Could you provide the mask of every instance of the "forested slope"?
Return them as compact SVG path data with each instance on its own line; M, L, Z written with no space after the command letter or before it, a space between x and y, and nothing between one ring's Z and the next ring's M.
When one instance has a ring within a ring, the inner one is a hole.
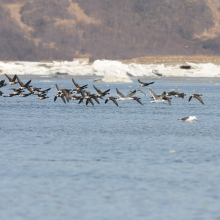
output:
M0 60L71 60L75 57L90 57L91 60L98 59L127 59L149 55L194 55L198 54L213 55L220 55L220 30L219 26L220 16L220 1L216 0L122 0L46 0L0 0Z

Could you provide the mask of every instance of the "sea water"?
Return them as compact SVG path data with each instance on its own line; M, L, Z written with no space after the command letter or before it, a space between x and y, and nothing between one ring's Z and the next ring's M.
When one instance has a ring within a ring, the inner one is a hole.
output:
M16 96L11 98L0 97L0 193L0 219L39 219L43 220L54 219L112 220L155 219L179 220L192 219L220 219L220 99L219 82L157 81L149 87L157 94L161 94L165 91L169 92L174 89L187 95L184 99L172 97L172 106L165 103L150 103L151 97L148 87L140 87L148 96L137 93L136 96L141 98L142 105L135 101L118 101L119 108L111 100L106 104L100 99L100 105L94 101L94 106L72 100L65 105L60 97L54 102L54 96L57 92L55 84L62 88L75 88L71 80L41 79L33 79L31 85L44 89L51 88L48 94L49 99L40 100L34 95L25 98ZM124 84L120 83L95 83L91 80L87 80L76 80L78 84L83 85L88 84L88 90L95 94L94 85L102 91L110 89L110 95L116 97L116 88L125 95L131 91L138 88L138 81ZM203 94L202 98L205 104L204 106L195 98L188 102L189 95L194 93ZM197 117L199 121L189 122L182 122L177 119L191 115ZM10 88L17 88L17 85L7 86L0 89L5 94L11 93ZM21 79L25 82L29 80Z

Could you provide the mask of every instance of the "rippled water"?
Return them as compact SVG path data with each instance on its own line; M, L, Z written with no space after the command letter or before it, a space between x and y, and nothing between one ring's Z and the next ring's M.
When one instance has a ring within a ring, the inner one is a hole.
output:
M117 219L124 220L143 219L220 219L220 130L219 126L220 118L219 84L215 82L157 81L151 86L152 90L158 94L177 88L189 95L193 93L203 94L204 105L194 98L189 103L187 98L172 98L172 106L162 103L151 103L148 88L141 88L147 93L147 97L137 93L144 105L142 106L135 101L119 102L119 108L109 101L106 105L102 99L101 104L94 107L83 104L78 105L78 101L72 101L65 105L59 97L54 104L53 97L56 93L55 82L62 88L74 88L71 80L51 80L33 79L31 85L45 89L51 86L50 99L44 100L39 100L34 96L24 98L20 97L6 98L0 97L1 124L0 129L1 146L0 151L0 219L104 219L108 220ZM116 86L124 95L138 87L138 82L123 84L117 83L111 84L93 83L92 80L76 80L81 85L89 83L88 91L95 92L91 85L95 85L102 90L111 89L111 95L116 97L115 90ZM198 118L198 122L181 122L176 119L194 114ZM9 88L14 86L8 86L0 89L6 94L10 92Z

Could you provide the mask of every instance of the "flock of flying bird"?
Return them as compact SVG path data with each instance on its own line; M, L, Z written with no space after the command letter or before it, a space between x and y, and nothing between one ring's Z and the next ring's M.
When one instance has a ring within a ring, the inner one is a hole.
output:
M5 97L11 97L15 96L26 97L32 95L38 95L38 99L42 100L43 99L50 98L46 96L46 94L51 88L45 90L41 90L41 88L37 88L35 87L31 88L32 86L30 85L31 81L30 79L26 84L25 82L25 84L21 81L17 75L13 75L15 76L12 78L6 74L5 75L8 79L9 80L8 84L10 85L14 85L18 83L19 83L20 87L18 88L11 88L8 90L12 90L15 92L2 96ZM0 83L0 88L1 88L7 85L5 82L5 80L1 80ZM24 93L25 91L26 88L29 92L30 93ZM2 90L1 92L0 90L0 96L4 95L3 94ZM33 93L36 91L38 93ZM16 81L17 79L17 83Z
M73 78L72 81L76 88L72 89L60 89L56 83L56 87L58 92L54 97L55 102L59 96L65 104L71 100L79 100L78 104L83 103L83 100L86 100L86 106L90 103L94 106L93 100L100 104L99 99L104 99L102 98L109 94L110 89L103 92L99 89L93 85L94 89L98 92L96 94L92 94L88 91L84 90L89 86L87 85L80 86ZM37 95L40 100L50 98L46 95L51 88L45 90L41 90L41 88L37 88L30 85L31 80L24 84L16 74L13 78L5 74L9 81L8 84L10 85L14 85L18 83L21 86L18 88L9 88L15 92L3 96L4 97L12 97L18 95L21 97L26 97L32 95ZM116 98L112 96L105 98L105 104L111 100L114 104L118 106L118 101L123 101L134 100L138 102L139 104L143 105L139 97L133 96L138 92L139 92L146 96L146 94L141 90L137 90L131 91L126 95L122 94L116 87L116 93L120 98ZM175 91L168 92L168 93L164 91L161 95L158 95L149 88L150 94L152 95L151 102L154 103L159 103L168 101L169 105L171 105L171 96L179 98L183 98L187 95L183 93L179 93ZM201 99L202 94L193 94L189 96L189 102L193 98L197 99L204 105L202 98ZM187 121L191 121L198 118L194 116L189 116L178 120ZM147 83L143 82L138 79L139 86L146 87L155 82ZM5 80L0 80L0 88L6 86ZM0 90L0 97L4 93ZM24 93L25 89L29 91L28 93Z

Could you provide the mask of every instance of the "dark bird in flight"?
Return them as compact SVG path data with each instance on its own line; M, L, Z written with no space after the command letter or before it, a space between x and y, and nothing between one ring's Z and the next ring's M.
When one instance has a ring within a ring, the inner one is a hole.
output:
M114 104L118 106L118 104L116 100L117 99L113 97L109 97L105 100L105 104L110 100L114 102Z
M26 84L23 84L23 83L19 78L17 75L17 79L20 85L20 87L18 88L22 89L26 89L29 85L31 81L30 79Z
M109 89L103 92L100 91L102 90L100 90L96 87L93 85L93 86L98 93L96 96L98 96L96 97L103 99L101 98L105 96L110 93L107 93L111 90Z
M0 88L6 86L7 84L6 85L5 80L1 80L0 83Z
M8 84L11 85L15 85L13 84L19 83L14 81L17 79L17 75L13 75L15 76L12 78L10 77L6 74L4 75L8 78L9 82Z
M155 82L145 83L143 82L138 79L138 81L140 84L138 85L144 87L154 83Z
M188 100L189 102L192 98L196 98L197 99L204 105L204 103L201 97L199 97L203 95L201 94L193 94L189 96L189 100Z

